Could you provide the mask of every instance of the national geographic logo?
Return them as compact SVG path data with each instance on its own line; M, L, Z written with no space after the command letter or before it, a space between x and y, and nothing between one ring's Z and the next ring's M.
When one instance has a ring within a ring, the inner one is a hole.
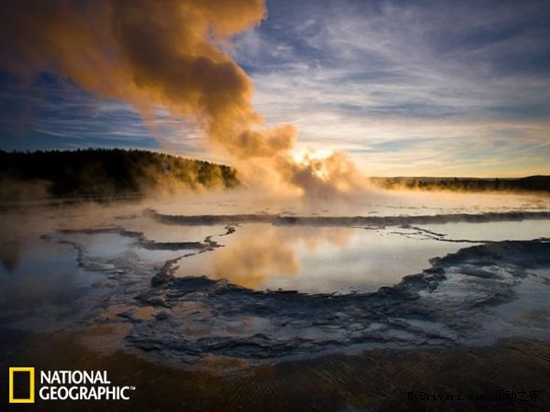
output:
M35 403L35 367L9 367L9 403Z
M35 393L38 394L36 398L43 401L86 400L129 400L131 392L135 390L135 386L121 386L113 385L109 379L106 371L54 370L41 370L36 373L39 379L35 381L35 367L9 367L9 403L35 403Z

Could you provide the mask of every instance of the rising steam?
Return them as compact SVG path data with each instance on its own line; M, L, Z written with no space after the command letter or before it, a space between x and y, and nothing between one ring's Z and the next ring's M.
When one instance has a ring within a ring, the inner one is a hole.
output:
M93 93L131 103L154 131L156 105L161 105L177 116L191 116L213 145L231 156L243 179L250 185L259 185L278 190L292 191L310 196L327 196L347 194L363 187L349 158L343 153L332 153L327 156L317 156L313 150L299 157L291 152L298 132L291 124L268 128L262 126L263 119L251 105L253 86L249 77L226 53L231 37L260 23L268 14L263 0L132 0L101 0L90 2L71 0L6 0L1 2L0 25L0 64L4 69L30 78L42 71L52 71L72 80Z

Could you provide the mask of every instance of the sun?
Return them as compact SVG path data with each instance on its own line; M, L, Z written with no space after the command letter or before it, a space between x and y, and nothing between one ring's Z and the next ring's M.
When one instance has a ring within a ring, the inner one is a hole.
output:
M327 159L334 155L333 151L323 149L319 150L309 148L292 153L292 159L298 166L304 170L308 170L314 176L323 181L327 181L330 176L329 170L327 164Z

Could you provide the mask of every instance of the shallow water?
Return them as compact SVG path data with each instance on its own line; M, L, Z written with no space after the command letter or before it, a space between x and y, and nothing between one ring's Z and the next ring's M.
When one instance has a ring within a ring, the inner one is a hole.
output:
M390 286L400 281L403 276L420 272L429 266L429 258L451 253L474 242L506 240L528 240L549 235L550 221L525 221L471 224L446 224L411 227L364 228L275 226L267 224L244 224L236 229L235 233L222 240L224 247L207 253L196 254L181 260L176 275L180 277L204 275L213 279L225 279L234 284L257 290L295 290L307 293L327 293L372 292L383 286Z
M76 253L71 246L52 244L37 239L29 240L23 248L19 247L17 252L17 258L12 261L12 265L8 270L5 264L0 267L0 310L4 310L51 304L58 304L75 297L76 289L76 281L78 269L76 258Z
M56 213L46 210L34 234L28 216L24 214L26 231L20 239L4 233L0 274L7 296L16 284L29 295L48 276L45 290L69 288L73 281L71 274L77 272L76 247L99 270L114 267L109 261L129 253L137 260L156 267L167 260L179 259L176 277L205 276L215 279L226 279L231 283L257 290L296 290L307 293L345 293L370 292L399 282L403 276L420 272L429 266L429 259L451 253L470 244L492 241L537 239L550 236L550 220L492 221L478 223L454 222L349 227L331 223L329 227L301 225L276 225L269 223L240 223L237 215L233 225L215 224L166 224L139 212L144 209L137 207L132 214L125 215L122 208L93 214L102 218L93 220L86 227L86 219L72 208L60 218ZM484 213L496 210L515 210L521 206L532 205L536 211L545 210L546 198L538 196L496 195L460 196L436 193L427 195L434 206L413 206L420 201L418 195L402 193L379 197L360 205L367 215L390 211L404 215L416 216L431 211L470 213ZM220 206L226 214L237 207L237 198L214 198L207 195L189 200L185 207L177 209L182 213L219 211ZM262 199L255 199L255 203L245 203L244 209L275 213L277 206L262 206ZM155 205L157 210L166 212L177 207L178 202L166 201ZM310 207L297 204L295 209L308 210L309 216L318 216ZM326 206L321 212L333 217L338 208L331 210ZM39 239L42 235L54 235L55 240ZM294 205L286 204L283 211L289 212ZM13 219L4 216L13 226ZM65 230L56 234L56 227Z
M289 355L298 358L354 348L445 346L487 343L496 337L521 336L545 338L550 311L545 305L550 280L540 251L546 250L546 242L513 245L524 251L503 264L493 256L503 256L500 244L456 255L442 266L434 259L474 246L514 240L523 241L550 237L550 223L546 198L503 195L449 197L438 194L425 195L425 207L417 194L375 198L367 203L352 204L356 209L339 206L288 204L279 206L248 202L237 215L235 199L196 198L183 207L174 201L114 208L78 207L39 210L23 214L7 213L0 216L9 231L2 232L2 265L0 269L0 315L6 326L35 332L76 331L96 350L126 350L156 362L172 362L194 368L212 367L224 370L264 362L277 362ZM537 270L527 271L529 258L537 261ZM110 333L96 335L96 329L111 326Z
M225 279L234 284L257 290L295 290L306 293L329 293L372 292L383 286L390 286L399 282L403 276L420 272L429 266L429 258L442 256L474 243L507 240L530 240L550 235L550 220L506 222L424 224L420 226L343 227L276 226L271 224L249 223L232 226L231 233L222 225L205 226L195 225L164 225L146 217L138 217L116 223L122 231L109 233L103 231L71 232L58 235L59 239L79 245L90 259L98 263L99 268L114 268L106 262L131 251L137 260L159 264L170 259L179 259L176 277L204 275L213 279ZM72 273L76 271L76 252L68 245L57 245L36 238L24 251L10 277L14 279L32 279L34 271L49 274L49 288L56 284L57 273ZM149 241L167 245L167 249L149 250L133 236L126 235L124 230L140 233ZM202 244L207 237L219 245L207 251L199 247L186 246L178 249L179 243ZM43 278L36 277L36 285ZM65 280L57 283L70 285Z
M546 210L550 210L550 198L545 195L534 194L488 193L419 192L409 191L386 191L374 190L363 197L328 201L324 199L318 199L314 201L304 201L294 198L271 197L246 191L235 190L229 193L217 194L203 194L181 199L172 199L154 203L154 208L161 213L188 216L219 214L223 215L256 214L335 216L357 216L436 215L450 213L479 213L520 211L524 212Z

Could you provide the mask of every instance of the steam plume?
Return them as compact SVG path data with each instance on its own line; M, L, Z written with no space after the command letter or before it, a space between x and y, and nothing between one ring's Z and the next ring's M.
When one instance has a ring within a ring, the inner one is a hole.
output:
M263 0L131 0L101 0L90 2L71 0L5 0L1 2L0 25L0 65L7 70L27 76L35 75L41 71L52 71L71 79L87 90L102 96L130 102L154 128L154 107L161 104L176 116L192 116L214 145L231 156L246 182L294 190L305 194L326 195L347 193L358 186L352 164L342 152L322 159L311 155L303 157L300 164L291 153L297 133L292 125L284 125L272 128L262 128L262 118L251 105L253 86L248 76L226 53L231 37L260 23L266 16L267 11Z

